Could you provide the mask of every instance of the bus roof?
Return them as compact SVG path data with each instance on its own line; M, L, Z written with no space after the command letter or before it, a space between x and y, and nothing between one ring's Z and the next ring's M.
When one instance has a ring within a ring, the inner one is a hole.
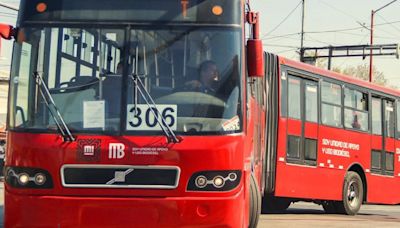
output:
M370 90L373 90L388 94L393 96L400 97L400 91L390 88L379 85L363 80L353 77L335 72L324 69L308 64L288 59L284 57L278 56L280 64L292 67L306 71L315 74L334 79L359 86L363 87Z

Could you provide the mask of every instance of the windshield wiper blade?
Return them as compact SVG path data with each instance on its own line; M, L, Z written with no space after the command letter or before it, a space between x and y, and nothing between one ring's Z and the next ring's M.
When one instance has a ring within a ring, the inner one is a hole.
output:
M76 140L75 139L74 137L71 133L63 118L58 109L54 101L53 97L52 97L48 88L40 74L37 71L33 73L33 77L35 78L35 82L38 87L42 97L48 109L54 120L54 121L62 136L64 141L68 141L72 142Z
M166 122L165 118L162 116L155 103L153 99L145 87L138 74L131 74L130 76L134 83L135 87L135 91L137 89L144 99L144 100L148 106L155 118L157 122L166 136L168 140L168 143L172 142L175 143L179 143L183 140L182 139L181 137L177 137L173 130L172 130ZM135 98L135 107L137 107L137 95Z

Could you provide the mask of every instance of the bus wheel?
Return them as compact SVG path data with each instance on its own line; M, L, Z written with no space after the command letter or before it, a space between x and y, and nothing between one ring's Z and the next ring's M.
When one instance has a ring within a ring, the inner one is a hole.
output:
M335 206L335 202L333 201L323 201L322 204L323 210L324 208L325 213L329 214L333 214L337 213L336 207Z
M335 207L338 213L350 215L356 215L359 210L363 201L363 193L364 195L363 183L358 173L351 171L349 171L346 175L344 181L343 192L342 194L343 200L335 203Z
M259 218L261 211L261 194L259 190L258 185L253 174L251 174L250 187L250 195L249 222L249 228L256 228L258 223Z

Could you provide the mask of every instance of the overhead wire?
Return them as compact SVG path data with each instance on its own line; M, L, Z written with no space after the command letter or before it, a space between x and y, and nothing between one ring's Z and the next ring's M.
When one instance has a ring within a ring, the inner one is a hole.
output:
M297 32L299 33L294 33L286 34L278 35L266 38L261 39L263 40L268 40L280 38L288 37L296 35L300 35L302 33Z
M389 23L388 25L389 25L393 28L399 32L400 32L400 29L396 26L390 23L382 16L379 14L376 15L379 17L387 23Z
M285 45L273 44L263 44L263 46L279 47L290 48L294 48L298 49L298 47L296 46Z
M274 53L276 54L280 54L288 52L290 52L298 50L298 48L293 48L295 49L289 49L276 52Z
M266 35L267 36L276 30L289 18L302 3L302 0L300 0L298 4L296 6L282 21L276 26L271 30L262 36L263 39Z
M330 43L322 41L319 40L312 37L308 34L306 34L306 37L312 41L327 45L333 45L331 44L338 45L342 45L340 44L334 43Z
M323 4L328 7L337 11L338 12L351 18L354 19L357 24L360 24L360 19L355 17L355 16L348 13L342 10L337 8L329 3L323 0L319 1L318 2Z
M361 34L348 32L336 32L338 33L348 35L354 36L361 37L369 36L370 35L369 33L365 34ZM398 37L392 36L393 37L380 36L376 36L374 35L375 38L384 39L398 39Z

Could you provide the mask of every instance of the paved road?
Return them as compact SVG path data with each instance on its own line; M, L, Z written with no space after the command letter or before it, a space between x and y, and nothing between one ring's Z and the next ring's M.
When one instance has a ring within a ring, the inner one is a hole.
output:
M337 215L325 214L321 206L311 203L298 202L300 203L292 204L285 214L272 214L262 215L260 219L259 227L288 228L286 227L306 228L313 227L336 228L348 227L373 228L379 227L390 228L400 228L400 206L365 205L362 206L358 215L354 216Z
M284 214L272 214L262 215L260 218L259 228L267 227L280 228L296 227L301 228L317 227L332 228L353 227L368 228L384 227L385 228L400 228L400 206L363 205L360 213L356 216L330 215L324 213L321 206L310 203L299 202L291 205L287 212ZM3 227L3 219L4 191L3 183L0 183L0 227Z

